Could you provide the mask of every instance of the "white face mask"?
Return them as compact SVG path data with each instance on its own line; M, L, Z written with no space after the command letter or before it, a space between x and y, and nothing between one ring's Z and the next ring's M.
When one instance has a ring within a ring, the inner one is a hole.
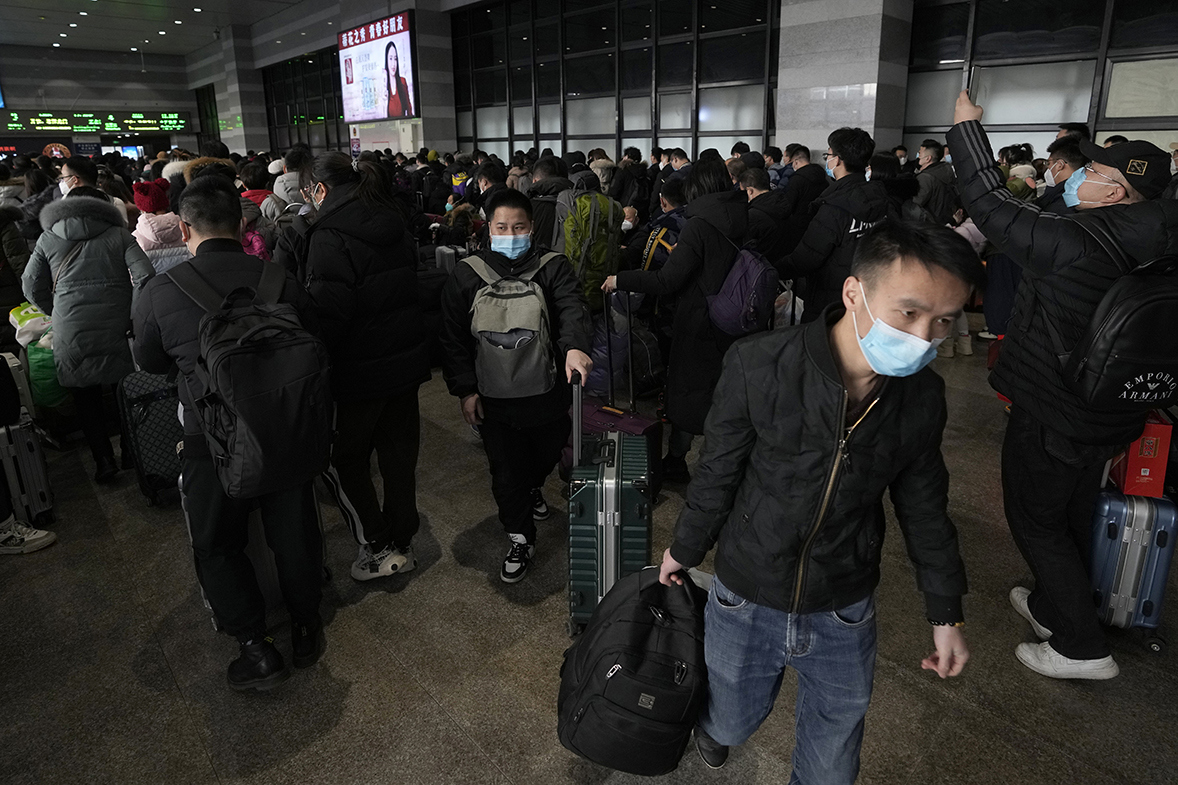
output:
M62 195L67 195L70 189L70 188L65 178L59 181L59 189Z
M898 160L901 166L905 165L907 162L907 156L900 156Z
M1054 165L1047 167L1044 173L1044 181L1048 187L1054 187L1057 183L1053 169Z
M622 231L626 232L630 231L633 227L633 223L627 219L622 222Z

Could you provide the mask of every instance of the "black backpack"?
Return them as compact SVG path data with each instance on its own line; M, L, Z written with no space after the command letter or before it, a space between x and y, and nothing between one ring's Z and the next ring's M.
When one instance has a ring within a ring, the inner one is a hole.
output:
M193 405L226 495L233 498L252 498L295 487L312 479L327 468L332 430L333 407L329 379L329 357L323 342L303 328L295 306L279 302L286 280L286 270L278 263L266 262L257 289L241 287L222 297L200 275L190 261L169 269L166 273L183 292L205 311L198 326L199 355L194 374L207 390L202 397L193 396Z
M563 746L597 764L637 775L659 775L674 771L683 755L707 695L707 679L704 655L704 607L707 596L683 573L685 586L666 587L659 582L659 568L650 567L620 579L597 606L585 631L565 653L558 702L558 734Z
M1068 352L1056 326L1048 319L1044 320L1061 369L1064 384L1086 404L1098 410L1129 412L1143 412L1172 405L1178 401L1178 274L1178 256L1165 256L1140 264L1130 260L1114 239L1100 226L1088 221L1075 221L1093 237L1123 272L1106 293L1077 344Z

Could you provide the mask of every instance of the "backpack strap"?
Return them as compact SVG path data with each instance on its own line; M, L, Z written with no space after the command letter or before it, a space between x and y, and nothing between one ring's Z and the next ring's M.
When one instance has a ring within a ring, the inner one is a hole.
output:
M538 264L532 269L518 276L519 279L526 282L530 282L547 263L560 256L561 254L554 252L550 252L542 255L539 260Z
M200 275L190 261L186 261L169 269L165 273L176 285L180 290L207 313L215 312L221 309L224 298L215 291Z
M272 305L278 303L285 287L286 279L286 271L280 264L273 262L264 262L262 274L256 291L255 302L259 304Z
M485 283L492 285L503 277L493 270L489 265L476 255L471 255L461 260L461 262L466 264L474 270Z
M1120 268L1123 274L1130 274L1138 265L1131 261L1119 244L1103 227L1096 223L1081 221L1072 218L1071 220L1088 233Z

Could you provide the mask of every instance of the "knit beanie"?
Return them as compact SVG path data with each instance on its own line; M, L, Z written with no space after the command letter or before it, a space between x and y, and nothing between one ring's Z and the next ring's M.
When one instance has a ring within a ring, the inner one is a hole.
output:
M430 150L427 156L428 161L432 162L438 160L438 154L436 150Z
M167 193L170 186L169 180L158 179L154 181L139 182L133 183L134 201L137 208L143 213L153 213L170 210L170 205Z

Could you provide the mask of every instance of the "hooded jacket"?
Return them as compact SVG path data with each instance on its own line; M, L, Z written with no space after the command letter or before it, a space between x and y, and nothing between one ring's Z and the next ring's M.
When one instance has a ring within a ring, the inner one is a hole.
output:
M885 185L877 181L867 181L863 173L850 173L830 186L812 205L813 216L796 248L778 267L782 279L806 277L805 304L802 322L813 321L827 305L841 301L842 285L849 274L857 241L890 213L890 203ZM811 167L805 167L795 178Z
M607 194L610 192L610 188L618 166L612 160L606 159L600 159L590 163L590 169L598 177L600 191Z
M119 212L111 203L92 197L67 197L42 209L40 219L43 231L22 278L23 289L28 300L54 319L54 355L59 382L67 388L116 383L135 369L126 337L130 327L133 291L141 289L155 273L147 257L126 228ZM79 251L68 265L63 264L74 247Z
M674 533L671 555L684 566L696 566L718 541L714 570L725 586L749 601L786 612L807 613L836 610L866 598L878 585L885 528L884 493L889 492L930 620L961 621L961 597L968 589L955 528L947 514L949 476L940 450L946 415L943 380L928 367L909 377L883 378L875 399L855 422L847 422L848 396L831 350L829 329L845 312L838 305L807 325L759 334L738 342L728 354L704 433L704 447Z
M305 286L312 297L325 342L332 357L332 387L337 401L362 401L388 397L415 389L430 378L427 346L417 294L416 253L403 216L387 206L371 207L357 197L355 184L345 184L330 189L313 223L297 220L294 225L304 232L302 241L293 243L298 257L284 263L303 273Z
M1085 210L1068 217L1046 212L1012 195L995 160L987 137L979 121L956 124L948 133L947 141L954 151L961 194L968 213L990 241L1022 268L1023 274L999 359L990 377L991 386L1040 423L1078 444L1114 448L1137 440L1144 428L1146 413L1096 411L1087 406L1066 387L1046 323L1054 324L1066 347L1075 347L1108 289L1121 274L1119 267L1079 223L1095 222L1113 237L1128 257L1142 263L1163 255L1178 253L1178 202L1157 200Z
M23 201L23 195L25 186L23 178L14 178L0 182L0 208L5 207L12 207L19 208Z
M637 209L640 216L646 215L648 210L649 178L646 165L627 158L623 158L613 174L612 180L607 192L610 197L625 207L633 207Z
M736 190L699 196L686 206L687 218L674 250L658 271L622 271L616 276L619 290L645 293L676 301L672 342L668 367L667 394L667 417L674 425L692 434L701 434L721 368L723 356L735 339L714 326L708 314L706 298L719 292L749 231L749 207L745 193Z
M132 234L138 244L146 253L156 273L162 273L179 263L188 260L191 256L182 238L179 217L173 213L166 213L158 215L143 213L140 217Z
M21 284L21 278L30 258L30 251L27 243L20 231L20 223L23 217L19 209L8 206L0 206L0 303L6 310L21 304L24 300Z
M565 177L549 177L532 183L529 195L533 210L533 237L539 246L545 248L551 247L556 219L556 198L561 192L573 188L573 183Z
M531 185L532 175L530 168L513 166L508 173L507 186L512 189L526 193Z
M288 204L301 204L305 203L299 188L299 172L287 172L278 176L275 181L273 192L281 199Z

